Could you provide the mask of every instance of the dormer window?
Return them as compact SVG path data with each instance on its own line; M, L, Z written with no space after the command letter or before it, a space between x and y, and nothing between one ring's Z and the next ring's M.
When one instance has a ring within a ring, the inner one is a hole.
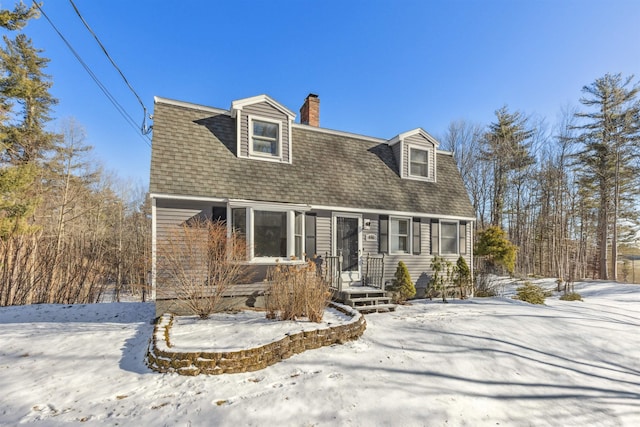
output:
M280 123L275 121L269 121L262 119L257 119L251 118L250 122L251 136L251 155L273 157L277 158L280 157Z
M412 147L410 149L410 159L409 172L410 176L425 178L429 178L428 171L428 152L429 151Z

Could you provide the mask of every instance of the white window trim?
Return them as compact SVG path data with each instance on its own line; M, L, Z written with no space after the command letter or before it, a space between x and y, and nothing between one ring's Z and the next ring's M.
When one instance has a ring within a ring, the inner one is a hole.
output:
M304 215L304 211L264 206L254 207L229 204L229 212L234 208L245 208L246 212L246 236L248 264L263 264L286 263L304 263L303 259L292 260L290 256L295 255L295 213L299 212ZM287 255L284 257L255 257L255 251L254 238L255 234L254 225L254 219L255 211L265 211L286 213L287 217ZM305 254L305 242L302 238L301 245L301 253ZM304 220L302 221L301 228L303 237L306 233ZM231 230L231 221L228 221L228 230Z
M283 157L282 131L283 131L282 121L253 115L247 115L248 121L248 127L247 131L248 139L248 152L250 158L269 161L276 161L281 162ZM260 121L275 124L278 126L277 148L277 155L273 155L255 151L253 147L253 121Z
M400 255L412 255L413 230L412 217L389 216L388 235L389 240L388 244L389 254ZM392 240L394 236L398 237L400 234L392 234L392 222L395 220L404 220L408 221L407 246L407 252L397 251L392 251Z
M407 144L407 174L406 178L415 180L426 181L430 182L435 181L433 177L430 162L431 157L434 155L433 148L415 144ZM414 149L424 151L427 153L427 176L415 175L411 174L411 150ZM434 160L434 166L435 164L435 158Z
M425 179L429 179L430 173L429 159L430 157L430 150L426 148L420 147L413 145L409 145L408 150L408 172L410 176L414 178ZM412 168L411 151L413 150L422 151L426 153L426 162L427 172L426 176L414 174L412 172Z
M441 220L439 223L439 242L438 246L439 250L439 254L444 256L451 255L460 255L459 238L460 238L459 233L459 221ZM442 223L451 224L455 224L456 234L455 240L456 244L456 252L452 253L444 253L442 243Z

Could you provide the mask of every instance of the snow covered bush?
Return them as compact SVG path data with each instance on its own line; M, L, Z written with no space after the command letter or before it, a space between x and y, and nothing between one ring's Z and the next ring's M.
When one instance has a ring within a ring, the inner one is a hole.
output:
M331 295L328 285L317 273L316 264L310 260L304 265L285 265L279 264L269 269L267 276L269 284L266 297L267 318L283 320L294 320L306 317L312 322L320 322Z
M388 290L392 292L392 298L395 303L403 303L408 299L414 297L416 293L416 289L414 284L411 279L410 274L407 267L403 261L399 261L392 283Z
M533 304L544 304L545 299L547 295L546 291L541 287L533 284L527 281L524 285L516 289L517 293L517 299Z

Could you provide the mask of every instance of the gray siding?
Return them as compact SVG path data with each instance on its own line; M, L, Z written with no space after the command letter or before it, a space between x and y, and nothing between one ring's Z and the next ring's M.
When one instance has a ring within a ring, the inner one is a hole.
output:
M412 144L420 145L420 148L428 150L428 179L434 181L436 180L435 171L436 167L435 162L435 148L433 144L420 135L412 135L404 140L404 158L405 160L403 164L403 177L409 177L409 166L410 160L409 145Z
M249 155L250 134L249 125L249 115L280 121L281 124L280 129L281 133L280 138L282 146L281 148L282 158L282 162L290 163L289 152L289 121L287 115L265 102L262 102L246 106L242 109L240 117L241 122L240 135L240 155L245 157Z
M181 201L166 201L158 200L156 206L156 245L158 264L158 268L156 278L156 299L174 298L175 295L172 290L172 286L166 274L162 269L162 263L161 259L167 239L186 221L195 217L210 217L213 203Z
M402 162L401 155L401 148L402 144L400 143L396 143L396 144L392 146L392 150L395 161L398 169L396 170L400 176L404 176L405 175L401 175L401 171L399 171L400 166Z
M332 236L331 229L331 213L327 211L321 211L317 213L316 224L316 242L317 252L319 256L325 256L327 252L331 255L332 248L331 241Z
M431 270L430 266L432 257L429 252L430 244L430 223L428 219L423 219L421 223L421 246L422 250L420 255L407 254L399 255L389 255L385 256L385 281L392 282L399 261L403 261L406 265L417 290L417 297L423 297L426 288L431 277Z
M378 215L366 214L362 216L364 220L369 219L371 220L371 226L370 230L363 230L363 238L362 236L363 244L363 256L367 256L368 253L373 255L378 254L379 244L379 226ZM372 234L376 236L376 241L368 241L366 238L367 234Z

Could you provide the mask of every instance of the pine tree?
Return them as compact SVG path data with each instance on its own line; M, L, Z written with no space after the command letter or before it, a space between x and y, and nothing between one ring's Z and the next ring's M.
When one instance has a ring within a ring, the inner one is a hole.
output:
M485 256L488 263L495 266L501 266L505 268L510 275L514 272L517 249L507 238L506 233L498 227L492 226L479 233L475 251L476 256Z
M414 297L416 293L416 289L412 281L407 267L403 261L399 261L390 290L393 293L395 302L402 303L408 299Z
M455 281L459 288L460 292L460 298L462 299L466 297L466 288L470 285L471 281L471 272L468 266L464 257L460 256L456 262L455 273Z
M16 233L27 233L35 229L26 225L27 219L34 211L39 201L39 194L36 187L37 178L41 175L40 168L41 162L47 151L52 148L57 136L45 130L46 123L50 120L49 113L56 101L49 92L52 83L43 71L49 60L39 56L41 51L33 47L31 41L24 34L20 34L13 40L4 35L5 48L0 48L0 110L3 114L0 118L0 135L2 139L2 146L0 150L0 188L3 201L0 205L0 229L3 237ZM12 18L7 25L16 26L19 18ZM5 16L7 11L0 11L0 19Z
M613 278L616 279L617 270L618 223L621 218L623 208L637 209L633 202L625 204L625 199L629 199L639 194L638 181L640 150L638 142L640 138L640 105L637 99L640 86L631 84L633 76L623 79L621 75L607 74L590 85L583 87L584 96L580 101L584 106L593 108L593 111L576 113L576 117L583 120L583 124L575 128L580 132L576 139L583 148L577 155L580 164L579 181L584 188L591 188L598 201L597 212L597 227L598 271L601 279L609 279L609 257L608 248L610 244Z
M527 118L523 116L521 112L510 113L505 106L495 112L497 122L490 124L489 130L485 135L481 152L483 160L493 164L493 201L491 211L491 224L502 227L502 216L504 211L505 197L509 177L514 173L520 172L530 165L534 163L534 159L529 152L533 131L528 128Z

